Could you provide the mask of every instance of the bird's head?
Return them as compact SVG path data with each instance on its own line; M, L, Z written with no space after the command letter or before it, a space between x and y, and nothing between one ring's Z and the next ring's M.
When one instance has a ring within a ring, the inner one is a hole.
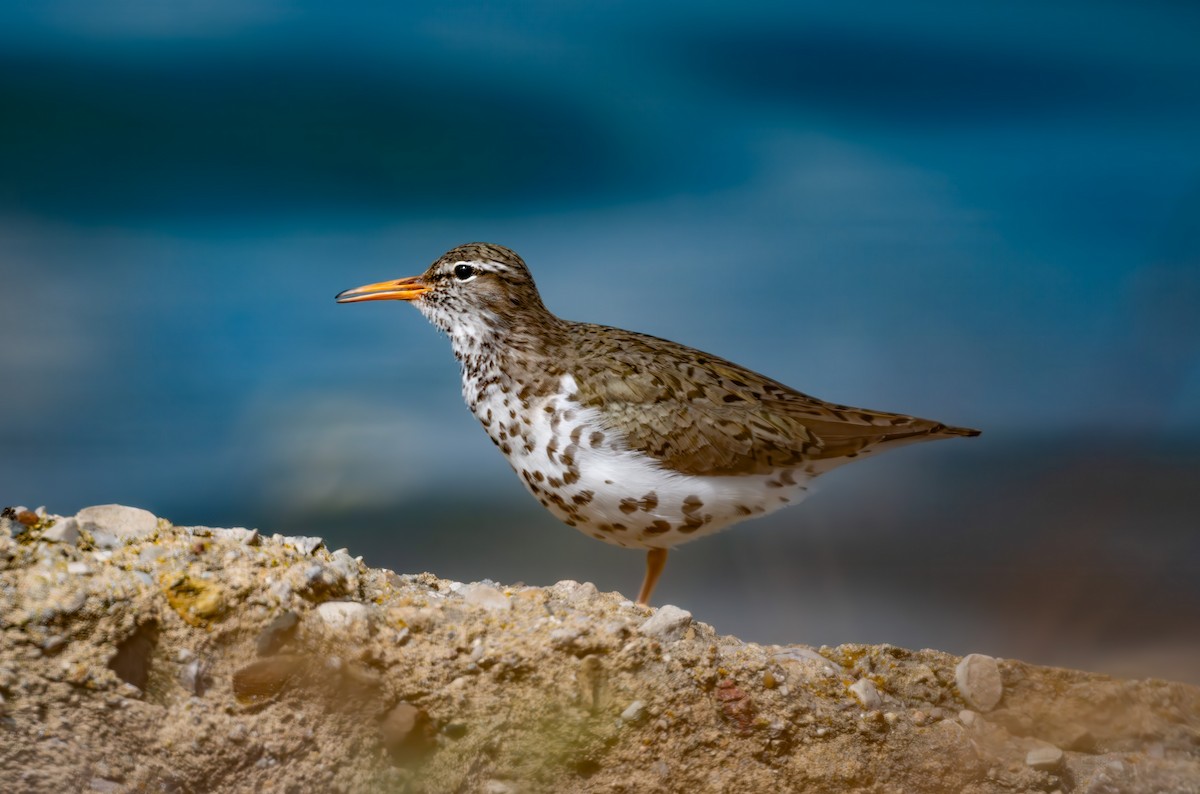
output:
M458 342L460 337L482 339L553 318L543 305L531 275L522 259L508 248L486 243L471 243L454 248L439 258L422 275L372 284L345 291L336 296L337 303L350 303L377 300L400 300L412 302L428 319Z

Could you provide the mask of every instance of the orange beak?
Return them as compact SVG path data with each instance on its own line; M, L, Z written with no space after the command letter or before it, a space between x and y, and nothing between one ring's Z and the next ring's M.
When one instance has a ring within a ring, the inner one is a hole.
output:
M335 299L339 303L349 303L378 300L402 300L407 301L414 300L430 290L429 286L421 281L419 277L410 277L396 280L379 282L344 291L338 294Z

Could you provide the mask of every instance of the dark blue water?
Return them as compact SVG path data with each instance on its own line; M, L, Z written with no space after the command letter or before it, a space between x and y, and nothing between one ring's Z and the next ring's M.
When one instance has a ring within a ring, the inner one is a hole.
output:
M567 531L528 499L462 406L449 346L410 309L397 305L335 306L331 296L350 286L419 272L445 249L473 239L507 244L524 255L557 313L669 337L736 360L823 398L984 428L984 437L900 451L835 473L810 503L678 551L660 593L727 632L762 641L886 641L1196 679L1200 622L1200 452L1200 11L1188 4L769 4L548 4L523 10L455 3L399 12L392 4L126 3L105 7L63 1L0 9L0 373L0 500L65 511L112 501L141 505L180 522L315 531L385 567L543 584L570 577L633 593L642 559Z

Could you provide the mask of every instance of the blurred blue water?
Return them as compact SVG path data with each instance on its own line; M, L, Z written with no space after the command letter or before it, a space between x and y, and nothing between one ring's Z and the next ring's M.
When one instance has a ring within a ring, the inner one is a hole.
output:
M838 473L812 503L680 551L668 572L663 596L748 639L894 641L1180 676L1200 666L1193 639L1200 616L1200 558L1192 499L1200 458L1200 10L1188 4L654 4L495 5L454 3L401 11L389 4L125 1L101 6L59 0L0 7L0 366L7 379L0 402L0 503L45 504L60 513L111 500L142 505L181 522L315 528L377 564L471 578L585 578L630 592L642 561L566 532L524 495L462 406L449 346L413 312L397 305L335 306L331 296L349 286L418 272L445 249L475 239L510 245L527 257L549 306L564 316L630 327L714 351L824 398L984 428L983 438L904 451Z

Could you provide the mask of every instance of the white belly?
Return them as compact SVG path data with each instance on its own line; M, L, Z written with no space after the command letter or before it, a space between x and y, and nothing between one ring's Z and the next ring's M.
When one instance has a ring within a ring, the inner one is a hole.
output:
M620 438L603 424L599 411L568 401L564 395L577 393L570 374L561 379L559 394L532 400L526 412L515 394L492 382L481 391L464 381L464 395L491 438L504 453L527 489L549 510L567 524L599 540L629 548L667 548L718 531L747 518L765 514L803 498L809 476L797 470L769 475L729 476L686 476L666 469L649 456L625 448Z

